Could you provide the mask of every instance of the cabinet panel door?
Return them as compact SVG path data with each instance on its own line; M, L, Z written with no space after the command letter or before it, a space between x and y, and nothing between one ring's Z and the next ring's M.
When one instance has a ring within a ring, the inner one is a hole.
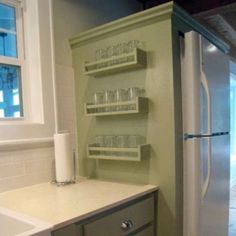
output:
M119 236L126 235L151 222L154 220L154 200L153 196L143 200L137 203L132 205L113 213L103 217L90 223L84 225L84 236L93 236L97 235L108 236ZM132 222L132 226L126 229L122 229L121 224L127 221Z

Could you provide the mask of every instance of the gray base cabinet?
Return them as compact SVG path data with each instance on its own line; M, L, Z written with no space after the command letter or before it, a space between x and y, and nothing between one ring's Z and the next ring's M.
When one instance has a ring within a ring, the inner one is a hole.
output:
M104 212L84 220L80 222L75 223L63 228L57 230L52 233L52 236L156 236L156 194L154 193L126 203Z

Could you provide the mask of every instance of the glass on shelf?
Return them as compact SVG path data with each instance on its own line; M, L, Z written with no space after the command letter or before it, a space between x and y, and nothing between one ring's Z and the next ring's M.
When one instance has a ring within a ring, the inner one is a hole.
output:
M105 147L109 147L111 148L116 147L116 136L112 135L107 135L107 137L106 135L104 139L105 143ZM117 154L115 152L111 152L109 151L105 153L107 154L105 155L111 156L109 155L113 156Z
M140 145L144 144L145 142L145 138L143 136L139 135L129 135L128 138L128 147L131 148L135 148L139 146Z
M127 89L119 88L115 90L110 90L95 92L93 95L93 102L91 103L87 103L87 114L100 113L106 112L107 113L111 112L126 111L134 111L139 108L137 108L137 97L142 96L144 96L145 91L143 88L137 87L132 87ZM89 107L89 105L101 105L103 106L95 107ZM132 104L127 104L123 102L129 102Z
M110 60L96 64L96 66L87 68L87 71L94 69L98 69L102 68L132 61L135 59L135 56L133 55L126 56L126 54L131 53L137 48L143 48L144 43L139 41L140 40L131 40L127 42L120 42L114 45L106 47L107 48L97 49L95 52L95 60L97 61L105 59L110 59ZM118 56L122 56L123 57L118 57Z
M95 142L92 146L91 144L90 147L104 147L104 150L96 150L96 148L89 151L90 155L102 156L113 157L136 157L140 154L138 154L138 146L141 145L145 143L145 139L143 136L139 135L116 135L118 136L112 135L97 135L95 138ZM106 150L106 148L115 148L114 151ZM129 148L133 149L129 151ZM136 151L134 150L136 147Z
M128 146L128 135L117 135L116 138L116 144L118 148L127 148Z
M97 135L95 138L95 146L100 147L104 147L105 146L104 143L104 136L102 135Z
M104 93L104 100L106 104L113 103L115 100L115 91L111 90L106 90ZM113 107L106 107L105 110L107 112L113 111L116 109Z
M132 88L128 88L128 99L129 101L133 101L136 100L137 97L145 95L144 94L145 90L138 87L130 87ZM133 110L137 109L136 108L136 105L129 105L128 109Z
M94 103L95 105L99 105L104 103L104 92L95 92L94 95ZM104 108L97 108L96 107L95 112L103 112L104 110Z
M143 136L139 135L98 135L95 137L95 141L93 145L92 146L96 147L121 148L136 148L140 145L144 144L145 143L145 139Z
M127 90L123 89L116 89L115 92L115 102L118 102L116 103L127 101ZM116 110L118 111L123 110L127 110L127 106L122 105L118 106L117 104Z

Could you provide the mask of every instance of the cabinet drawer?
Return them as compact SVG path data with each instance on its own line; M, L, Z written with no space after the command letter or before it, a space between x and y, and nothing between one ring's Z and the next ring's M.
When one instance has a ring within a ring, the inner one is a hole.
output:
M80 226L75 225L77 224L71 224L71 225L61 228L57 230L53 231L51 235L54 236L83 236L82 227Z
M117 211L107 215L99 219L84 225L84 236L93 236L97 235L106 236L119 236L126 235L146 224L151 223L154 219L154 200L153 196L150 197L139 202ZM132 226L126 229L122 229L121 224L127 221L132 222Z
M150 226L139 232L133 235L136 236L153 236L154 234L154 232L153 225Z

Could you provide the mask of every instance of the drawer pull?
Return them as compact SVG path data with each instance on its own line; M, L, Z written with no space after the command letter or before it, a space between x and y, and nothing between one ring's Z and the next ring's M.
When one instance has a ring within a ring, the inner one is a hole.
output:
M125 220L125 221L121 223L121 228L124 230L128 230L132 228L133 226L133 224L131 220Z

